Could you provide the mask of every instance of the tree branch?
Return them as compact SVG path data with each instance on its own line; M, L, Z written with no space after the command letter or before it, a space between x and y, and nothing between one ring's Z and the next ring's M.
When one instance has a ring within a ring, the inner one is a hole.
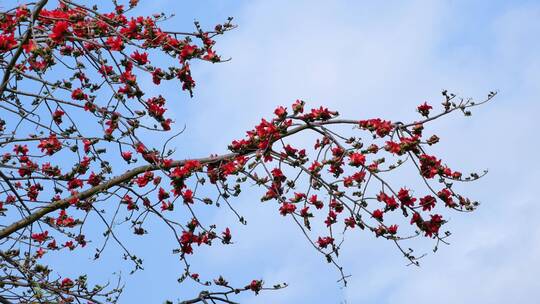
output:
M46 215L59 209L65 208L69 206L71 201L75 199L84 200L89 198L101 192L128 181L132 179L138 175L148 171L154 171L162 169L169 169L174 167L183 165L187 160L178 160L173 162L167 167L155 165L146 165L135 168L126 172L99 185L77 194L61 200L56 201L21 219L13 223L0 231L0 240L8 236L22 228L28 226ZM279 138L273 141L274 142L297 133L305 129L309 129L313 126L318 126L332 124L352 124L356 125L359 121L352 120L335 119L317 123L311 123L299 126L290 130ZM235 153L224 154L219 156L194 159L198 161L202 164L214 163L230 159L240 155L248 155L256 151L249 151L241 154Z
M27 30L24 35L19 45L9 63L6 67L5 71L0 87L0 96L3 94L8 84L11 73L11 71L15 65L23 50L23 46L28 42L32 34L32 26L34 22L37 18L42 9L46 4L49 0L41 0L36 4L33 12L31 18L32 18Z

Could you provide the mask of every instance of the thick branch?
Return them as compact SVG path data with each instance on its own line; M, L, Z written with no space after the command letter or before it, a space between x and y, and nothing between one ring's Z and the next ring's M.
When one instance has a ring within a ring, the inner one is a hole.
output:
M161 169L169 169L155 165L144 165L130 170L123 174L109 180L99 185L77 194L61 200L56 201L44 207L24 218L10 225L1 231L0 232L0 240L8 236L12 233L38 220L47 214L55 211L59 209L68 207L70 203L75 197L81 200L87 199L99 193L107 190L115 186L128 181L140 174L149 171L153 171ZM202 163L208 163L220 161L234 156L237 154L227 154L217 157L198 159ZM182 165L185 161L176 161L171 164L171 167Z
M73 199L85 200L99 193L107 190L113 187L129 181L138 175L148 171L154 171L162 169L169 169L174 167L183 165L187 160L179 160L173 162L167 167L155 165L146 165L135 168L126 172L99 185L64 199L56 201L21 219L13 223L0 231L0 239L7 237L18 230L31 224L46 215L57 210L68 207ZM355 125L359 122L355 120L348 120L337 119L316 123L309 123L293 128L279 138L281 139L293 135L303 130L312 128L314 126L318 126L332 124L351 124ZM233 158L239 155L238 153L230 153L218 156L195 159L202 164L214 163ZM248 155L256 151L246 151L241 155ZM278 140L277 138L274 142Z

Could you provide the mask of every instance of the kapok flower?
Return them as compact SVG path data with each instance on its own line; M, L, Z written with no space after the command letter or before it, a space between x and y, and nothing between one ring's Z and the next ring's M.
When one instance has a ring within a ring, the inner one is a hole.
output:
M53 27L52 32L49 36L53 41L59 43L63 41L65 37L65 36L69 34L69 23L66 21L57 21Z

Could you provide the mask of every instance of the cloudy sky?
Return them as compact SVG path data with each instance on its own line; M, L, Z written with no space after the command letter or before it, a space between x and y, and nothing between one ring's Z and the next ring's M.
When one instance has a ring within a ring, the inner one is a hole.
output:
M440 303L530 303L538 297L540 264L540 226L535 223L540 216L536 191L540 184L538 129L540 78L540 6L538 1L467 0L425 1L332 1L306 0L193 1L189 4L163 0L143 1L139 12L144 14L163 11L177 15L166 26L172 29L189 31L195 18L209 27L233 15L238 28L219 39L216 49L231 62L217 65L203 63L193 66L197 89L192 99L172 87L161 93L178 100L173 110L178 126L186 125L186 132L174 143L180 154L192 157L224 152L229 141L240 137L263 117L269 117L276 105L287 105L299 97L313 106L325 105L341 112L344 117L354 119L377 117L406 121L416 118L414 107L424 101L439 103L441 90L446 89L461 96L482 99L491 89L500 92L495 101L475 110L471 119L456 115L432 126L442 139L437 151L448 163L465 171L489 169L489 174L479 182L469 185L467 191L483 203L478 211L467 215L453 214L447 227L453 231L449 246L443 246L434 254L422 239L418 245L430 254L422 260L421 267L406 267L406 261L390 243L360 233L348 239L339 261L352 276L346 289L336 282L340 275L314 251L291 222L277 214L275 206L261 204L255 191L248 191L233 203L248 220L248 227L235 224L233 215L224 209L209 215L210 221L233 228L236 245L202 251L191 261L200 274L211 280L218 272L240 286L253 278L263 278L268 284L283 282L291 284L285 290L241 297L245 303ZM183 299L197 294L199 288L189 284L178 285L175 281L182 269L170 251L175 245L170 235L156 230L140 243L134 245L145 260L146 270L128 277L123 303L159 303L165 299Z

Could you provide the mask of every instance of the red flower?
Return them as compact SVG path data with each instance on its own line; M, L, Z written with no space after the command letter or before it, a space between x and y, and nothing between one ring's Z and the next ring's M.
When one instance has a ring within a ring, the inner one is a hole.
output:
M245 288L248 288L253 291L257 294L262 288L263 281L261 280L254 280Z
M138 207L133 200L131 196L127 195L125 195L122 200L122 203L127 204L127 210L131 211L132 210L138 210Z
M425 236L430 237L434 235L434 234L437 235L440 228L444 222L441 215L436 214L435 215L431 215L431 220L424 223L424 228Z
M309 212L309 207L305 207L303 208L302 208L300 212L300 216L304 218L313 217L313 214Z
M306 199L306 194L302 193L295 193L295 194L294 198L291 198L291 201L294 202L298 202L304 199Z
M286 178L283 173L279 168L274 168L271 172L272 175L274 179L274 181L278 182L282 182L286 180Z
M73 250L75 249L75 245L74 245L73 241L67 241L64 245L64 247L71 249L69 250Z
M326 247L334 242L334 239L331 237L319 237L317 241L318 246L321 248L326 248Z
M66 21L57 21L53 27L52 32L49 36L53 41L58 43L63 41L66 35L69 34L69 23Z
M277 117L278 115L278 118L282 119L286 117L287 113L286 109L282 106L278 106L280 107L276 108L274 112Z
M394 197L393 196L389 196L385 193L384 192L380 192L377 196L377 200L385 203L386 204L386 208L390 210L394 210L399 207L399 206Z
M152 72L152 76L153 82L154 84L159 85L161 82L161 78L165 76L164 72L159 68L157 68Z
M332 199L329 206L338 213L341 213L344 209L344 205L335 199Z
M352 175L353 180L357 182L358 183L362 183L360 182L364 181L364 180L366 173L365 171L359 171L361 172L357 172Z
M172 166L173 160L171 159L162 159L161 163L164 168L170 168Z
M78 165L78 172L82 174L86 173L90 164L91 160L89 157L85 156L84 156L82 160L81 159Z
M83 182L80 179L74 178L68 182L68 189L72 190L83 186Z
M414 213L413 214L412 218L410 222L411 225L416 223L418 225L422 223L423 221L423 220L420 215L420 214L416 212Z
M160 123L163 129L163 130L167 131L171 130L170 123L171 125L172 121L171 119L167 119L165 120Z
M38 183L36 183L28 188L27 193L28 196L31 201L36 201L39 194L43 189L43 187Z
M356 153L351 153L349 156L350 162L349 160L349 165L356 167L358 167L364 165L366 159L364 154L354 152Z
M337 216L337 215L334 211L330 210L328 215L325 221L323 222L325 223L327 227L329 227L333 224L337 222L336 218Z
M434 208L436 203L436 199L432 196L430 195L428 195L420 199L420 204L422 207L423 211L429 211L433 208Z
M146 52L142 53L140 53L137 51L135 51L130 57L138 63L136 64L142 65L146 65L144 64L148 63L148 55Z
M40 258L44 255L46 251L42 248L40 247L36 252L36 258Z
M139 142L135 145L136 151L136 152L141 153L141 154L146 153L147 150L144 144Z
M428 105L427 102L423 102L425 103L420 105L417 107L418 112L423 116L428 117L429 115L429 113L432 108L432 106Z
M346 218L344 221L346 226L351 227L349 228L354 228L356 226L356 222L354 218L354 217L351 216L351 217Z
M307 120L313 121L314 120L320 120L324 121L329 119L333 117L333 116L337 116L339 114L337 112L331 111L327 108L323 108L322 106L317 109L317 108L311 110L311 112L304 115L303 118Z
M190 67L188 63L184 63L183 67L177 73L177 77L179 78L182 83L182 89L185 90L189 91L191 93L193 88L195 87L195 82L192 77Z
M124 160L129 162L132 158L132 152L128 151L123 151L121 154L121 155Z
M441 160L438 160L436 157L425 154L421 154L419 158L420 162L420 169L422 176L426 177L427 178L433 178L442 168L441 164Z
M90 177L89 175L87 183L92 186L96 186L100 184L102 180L102 178L101 176L96 174L93 172L91 172Z
M84 152L86 153L90 152L90 149L92 145L92 142L87 139L84 139L83 142L84 148Z
M292 214L296 209L296 207L294 204L290 203L283 203L281 207L279 208L280 214L284 216L288 214Z
M104 64L100 67L99 72L104 76L113 74L113 67L108 65L104 65Z
M65 210L61 210L59 215L57 219L56 220L56 225L62 227L72 227L75 225L75 221L73 218L73 217L68 216Z
M74 284L72 280L68 278L64 278L61 282L61 287L70 289L69 288L73 287Z
M127 70L121 74L120 79L121 82L126 84L127 85L119 89L119 93L123 93L128 95L131 99L134 95L134 90L131 85L135 85L137 82L137 77L130 71L132 70Z
M193 191L189 189L186 189L182 194L182 198L183 196L184 203L189 204L193 204Z
M447 207L453 207L456 205L453 200L452 197L452 193L449 189L445 188L446 189L443 189L437 193L438 197L442 199L445 203Z
M83 100L87 99L87 95L85 94L81 88L78 88L74 90L71 95L72 99L77 100Z
M225 244L229 244L232 238L232 236L229 228L227 227L223 233L222 234L222 238L223 236L222 242Z
M294 114L296 114L303 113L304 109L304 101L300 100L296 100L292 105L292 110L293 108Z
M192 57L198 50L197 46L187 44L183 46L183 47L180 54L181 60L182 62Z
M147 99L148 111L151 117L159 118L159 120L163 119L162 117L166 110L163 106L164 106L166 102L164 98L160 95L159 97L155 97Z
M372 217L381 221L383 218L383 211L379 210L381 209L377 209L373 211L372 216Z
M409 193L409 190L405 189L406 188L401 188L397 195L398 195L398 198L404 206L409 206L409 207L413 206L415 201L417 200L416 198L412 198Z
M313 204L317 209L319 209L323 208L324 205L322 201L318 200L318 199L317 195L312 195L309 200L309 203Z
M20 21L26 20L26 18L30 15L30 11L27 7L26 5L22 5L17 8L15 16Z
M211 49L208 49L206 53L207 54L203 56L203 59L206 60L213 62L219 62L220 60L219 56Z
M42 166L41 171L48 176L52 177L61 175L61 172L58 166L53 167L48 161L47 163L43 163Z
M161 207L161 211L163 211L167 210L172 211L174 209L174 205L173 204L169 202L164 202L163 200Z
M400 144L392 141L387 141L385 146L385 150L391 153L401 155L403 154L402 151Z
M314 161L308 169L311 173L317 175L317 173L321 170L323 165L317 161Z
M383 137L389 134L390 132L393 128L392 123L389 121L385 121L378 118L377 119L361 120L359 123L360 128L368 130L372 132L375 132L379 137Z
M45 150L47 155L52 155L62 149L62 145L60 141L57 139L56 134L52 134L46 139L40 140L40 144L39 142L38 147L43 153Z
M454 171L452 174L452 178L456 179L460 179L462 175L462 173L457 171Z
M65 113L65 112L59 109L58 109L53 113L52 117L55 123L57 124L61 124L62 122L62 117Z
M388 227L388 232L393 235L397 233L398 227L398 225L392 225Z
M147 171L149 172L145 172L142 176L137 177L135 181L136 181L137 185L142 188L143 187L145 187L149 182L153 180L154 176L153 172Z
M170 194L164 189L160 187L158 194L158 197L159 201L162 201L170 197Z
M25 45L24 43L23 48L26 53L30 53L31 52L37 48L37 45L35 41L34 40L29 40Z
M47 239L48 235L48 231L45 231L41 233L35 233L31 235L31 238L37 242L42 243Z
M201 164L198 160L186 160L184 164L184 168L189 171L192 172L201 168L202 165Z
M110 49L114 51L119 51L123 49L124 48L124 44L122 38L118 36L116 37L109 37L105 42L107 46L109 46Z
M15 39L13 34L10 35L0 35L0 53L4 53L9 51L18 45Z

